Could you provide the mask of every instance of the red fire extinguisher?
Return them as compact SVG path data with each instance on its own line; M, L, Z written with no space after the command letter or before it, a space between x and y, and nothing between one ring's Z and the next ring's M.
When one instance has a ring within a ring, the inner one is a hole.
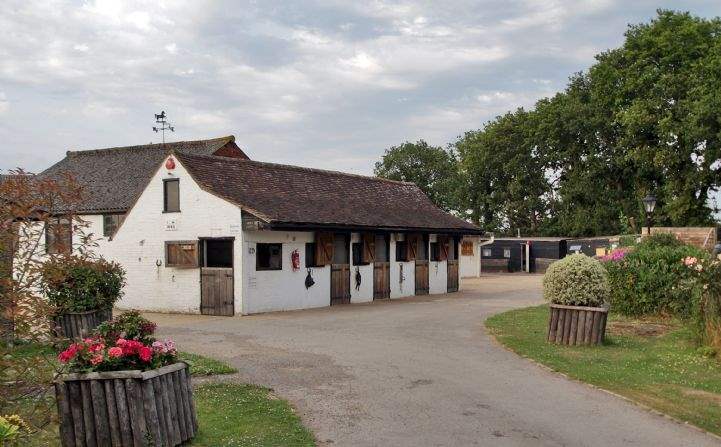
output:
M300 258L298 250L297 249L292 251L291 256L291 260L292 270L297 272L300 268Z

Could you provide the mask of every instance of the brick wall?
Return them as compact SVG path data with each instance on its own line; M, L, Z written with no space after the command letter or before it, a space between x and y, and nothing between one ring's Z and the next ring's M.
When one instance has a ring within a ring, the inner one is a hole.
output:
M717 242L716 231L716 227L651 227L651 234L669 233L674 235L680 240L688 244L711 251Z

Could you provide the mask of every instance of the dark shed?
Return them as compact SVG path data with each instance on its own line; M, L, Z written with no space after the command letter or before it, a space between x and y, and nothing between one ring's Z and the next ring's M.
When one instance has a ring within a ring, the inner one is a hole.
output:
M539 237L523 237L521 238L496 238L492 244L486 245L481 248L481 270L486 272L493 271L503 271L516 272L525 270L525 247L528 246L530 250L529 254L530 272L543 272L551 262L565 257L567 250L567 238Z

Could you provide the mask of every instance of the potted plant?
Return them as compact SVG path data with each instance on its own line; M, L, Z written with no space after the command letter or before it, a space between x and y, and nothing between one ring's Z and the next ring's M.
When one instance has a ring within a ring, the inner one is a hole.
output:
M55 387L62 447L94 445L151 446L176 446L193 439L198 427L192 393L191 378L188 364L177 359L177 352L172 340L159 341L154 339L155 324L141 317L137 311L131 311L101 325L88 337L72 344L57 356L68 371L56 377Z
M69 338L84 337L99 324L112 318L112 306L122 297L122 290L125 283L125 272L119 264L101 259L93 259L76 255L68 255L49 258L41 267L41 285L44 293L53 309L52 322L56 334Z
M543 297L550 302L550 313L547 337L548 342L567 345L595 345L603 342L609 307L610 288L607 273L600 261L582 254L572 254L550 265L543 279Z

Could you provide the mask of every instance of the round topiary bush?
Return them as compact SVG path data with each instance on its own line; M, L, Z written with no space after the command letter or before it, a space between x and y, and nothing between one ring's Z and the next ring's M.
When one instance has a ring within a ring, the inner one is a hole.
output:
M610 287L607 272L601 263L597 260L582 254L572 254L550 265L543 279L543 292L544 298L554 304L578 306L601 307L607 303L610 295Z

